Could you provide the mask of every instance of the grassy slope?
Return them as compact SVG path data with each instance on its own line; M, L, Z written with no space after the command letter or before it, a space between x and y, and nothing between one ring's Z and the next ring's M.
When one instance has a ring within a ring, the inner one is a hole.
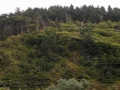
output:
M89 55L83 47L84 46L81 46L79 42L81 41L82 37L80 33L80 29L74 24L61 24L61 26L58 30L58 28L49 27L45 29L45 33L44 31L37 32L33 32L33 34L27 35L21 35L13 36L9 37L6 41L1 41L0 44L1 48L0 49L1 56L0 54L0 62L4 64L0 65L1 69L0 70L0 76L2 84L5 83L9 82L12 87L16 87L19 86L17 82L20 82L23 88L28 86L35 87L39 86L39 87L43 88L56 83L57 80L62 77L67 79L75 77L78 80L84 77L85 78L89 79L93 85L93 89L94 88L101 90L108 90L108 88L106 84L99 83L97 76L95 76L99 74L98 71L88 72L91 69L95 69L90 66L84 66L82 62L83 59L85 63L87 59L88 57L89 59ZM119 31L115 31L113 28L116 24L117 23L113 23L103 22L98 25L92 24L93 25L88 24L87 27L91 27L93 28L91 32L92 32L91 36L94 40L96 42L108 43L119 47L120 45L119 41L120 38ZM115 80L116 82L115 81L112 85L109 85L110 88L116 88L116 90L119 88L120 90L120 87L114 84L119 85L119 81ZM12 81L17 81L15 85ZM96 74L92 76L91 74L95 74L94 73ZM84 56L87 57L87 58L84 58ZM51 50L54 49L56 50ZM3 62L5 61L6 63Z

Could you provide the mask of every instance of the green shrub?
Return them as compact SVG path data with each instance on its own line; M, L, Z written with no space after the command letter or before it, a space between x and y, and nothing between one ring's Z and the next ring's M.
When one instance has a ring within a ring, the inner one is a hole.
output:
M58 84L55 86L51 86L46 89L47 90L86 90L89 86L90 85L88 81L86 79L82 79L80 82L76 81L73 77L73 79L65 80L67 79L60 79L58 80Z

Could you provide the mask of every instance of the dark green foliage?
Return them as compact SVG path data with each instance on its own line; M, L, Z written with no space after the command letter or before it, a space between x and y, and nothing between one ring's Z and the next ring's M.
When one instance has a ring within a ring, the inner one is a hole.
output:
M119 24L115 26L114 25L114 29L120 30L120 24Z
M99 76L100 76L99 80L102 82L109 83L114 82L115 77L116 79L119 78L119 72L115 70L117 70L119 68L120 64L119 55L120 57L120 48L117 46L112 45L107 43L97 42L96 43L94 42L91 43L87 42L87 46L84 47L87 48L87 53L89 53L89 54L92 58L91 57L91 60L88 59L84 64L87 66L91 67L91 65L93 69L92 70L91 69L89 69L90 71L87 73L92 76L94 76L91 74L96 74L96 71L98 71L99 71ZM96 60L95 58L93 58L94 57L97 56ZM96 69L93 68L98 68ZM95 70L94 72L93 70L94 70Z
M3 71L4 70L10 65L11 60L9 59L9 55L5 54L5 52L4 51L0 51L0 69L1 67Z
M90 48L93 42L94 42L92 36L91 38L92 35L91 30L93 29L89 28L84 28L80 30L80 33L82 37L82 42L84 45L84 47Z
M113 33L109 32L108 32L101 31L97 33L105 37L109 37L113 35Z
M75 7L71 4L68 8L68 6L64 6L64 7L58 5L52 6L51 5L48 9L44 8L33 8L35 9L29 8L23 12L22 10L21 12L19 8L17 8L15 13L4 14L0 15L0 38L1 40L5 40L8 37L12 35L15 35L25 33L29 33L35 31L37 28L37 31L44 28L44 27L48 26L59 27L60 29L60 24L58 23L62 23L65 22L69 23L73 22L78 21L77 24L79 27L81 26L79 22L83 22L82 23L86 22L97 23L97 24L101 22L109 20L117 22L120 21L120 9L116 8L111 8L111 6L108 6L108 10L104 10L106 9L102 6L103 7L95 7L91 5L88 6L84 5L82 7L78 7L74 8ZM73 32L74 29L72 28L68 30L71 32ZM119 25L117 26L114 27L118 29L119 29Z
M72 50L77 50L80 46L80 39L71 39L71 42L69 44L69 48L72 52Z
M24 38L22 39L24 43L25 44L29 47L27 48L31 48L31 49L27 55L28 55L26 60L23 60L19 63L20 71L23 74L19 75L22 77L21 80L22 86L20 87L32 88L39 87L44 87L49 84L50 80L49 76L48 79L45 74L45 72L49 72L53 67L54 69L55 64L61 60L65 57L69 56L69 43L66 44L67 41L68 43L67 37L65 40L63 37L59 37L55 32L51 32L48 30L49 31L45 31L45 33L39 34L31 34L24 36ZM24 84L23 82L24 79ZM64 57L61 57L62 56Z

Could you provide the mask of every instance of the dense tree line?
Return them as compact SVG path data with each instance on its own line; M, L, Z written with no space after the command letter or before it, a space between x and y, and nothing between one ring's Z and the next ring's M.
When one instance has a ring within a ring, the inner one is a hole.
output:
M115 22L120 21L120 9L118 8L111 8L111 6L108 6L108 10L104 10L106 9L102 6L103 7L95 7L91 5L89 6L84 5L81 7L75 7L71 4L68 8L68 6L64 6L64 7L58 5L56 6L52 6L47 9L45 8L37 8L31 9L33 8L28 8L28 9L24 11L20 11L19 7L18 9L17 7L15 13L4 14L0 15L0 37L1 39L5 39L7 37L11 35L14 35L25 32L29 33L34 30L39 30L47 25L50 25L51 22L73 22L77 20L77 21L84 22L88 22L97 23L108 20L115 21Z

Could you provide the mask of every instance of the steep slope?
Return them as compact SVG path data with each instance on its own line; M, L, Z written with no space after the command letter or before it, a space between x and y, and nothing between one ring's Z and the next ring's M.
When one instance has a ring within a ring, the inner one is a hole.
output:
M0 52L0 86L10 87L12 90L14 89L16 90L20 88L24 90L24 89L28 89L28 88L33 90L37 88L45 88L49 86L50 85L56 84L56 82L59 78L63 78L68 79L74 78L79 81L80 79L85 78L91 81L91 88L95 88L100 90L107 89L106 83L109 84L109 88L114 88L114 84L116 83L117 87L115 88L119 89L120 63L120 42L119 44L120 33L119 31L115 31L113 27L115 26L114 23L110 24L107 23L109 22L103 22L97 25L95 24L91 24L87 23L84 28L80 29L77 25L73 24L60 24L60 28L51 27L47 27L43 30L42 31L34 32L30 34L19 35L10 37L6 40L0 42L0 47L1 45Z

